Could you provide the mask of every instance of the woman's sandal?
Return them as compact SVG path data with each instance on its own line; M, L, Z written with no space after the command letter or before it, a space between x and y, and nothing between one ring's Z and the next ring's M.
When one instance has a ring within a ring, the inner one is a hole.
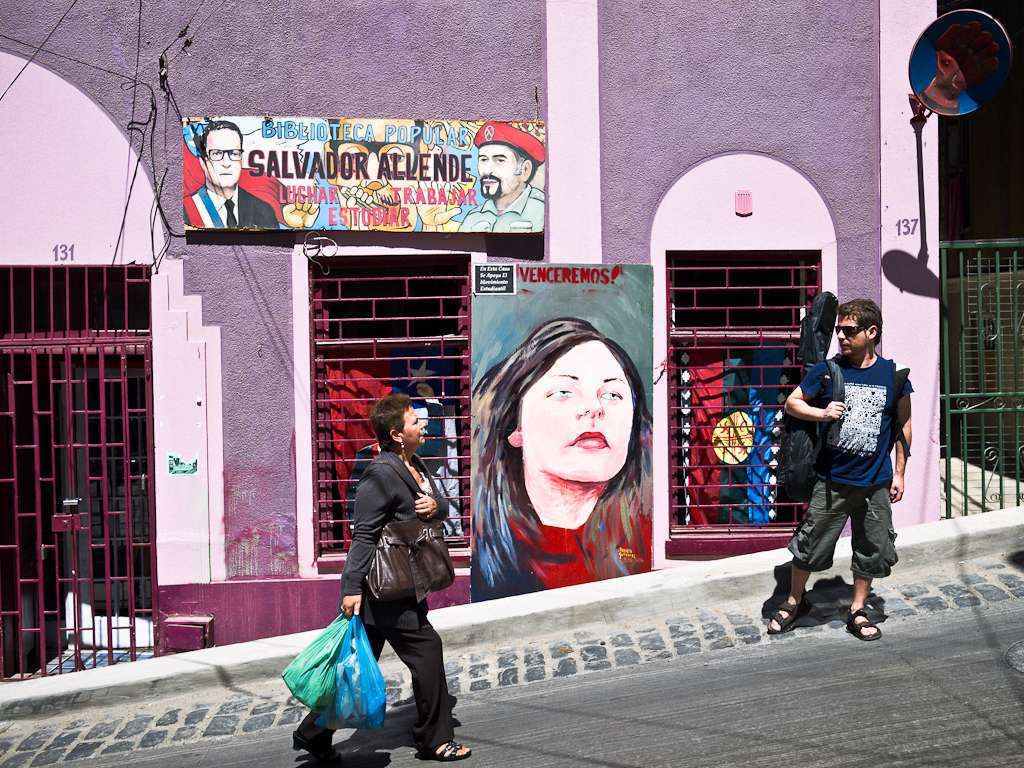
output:
M464 745L458 743L453 739L433 750L422 750L418 753L419 759L447 762L462 760L471 756L472 750Z
M878 640L882 634L880 628L873 622L868 617L863 608L850 613L847 619L846 624L847 631L862 641L871 641ZM875 632L871 634L865 634L864 630L874 628ZM863 617L865 621L859 623L855 620L859 617Z
M810 611L811 606L805 595L796 606L789 604L788 600L778 607L774 614L770 617L767 632L769 634L780 634L785 632L792 628L793 624L803 615ZM779 630L773 630L771 626L771 621L775 621L779 626ZM787 614L784 618L783 613Z
M293 733L293 750L304 750L320 762L332 762L339 758L337 751L333 749L331 742L333 735L333 731L324 730L313 737L307 738L302 735L298 728Z

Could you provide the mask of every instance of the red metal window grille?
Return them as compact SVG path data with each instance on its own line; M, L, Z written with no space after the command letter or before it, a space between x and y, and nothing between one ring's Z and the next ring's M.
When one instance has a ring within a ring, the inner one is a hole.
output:
M150 267L132 265L121 267L14 267L0 268L0 340L44 340L137 337L148 337L150 333Z
M799 381L800 367L795 361L800 321L813 296L820 290L820 252L672 252L668 258L670 465L670 554L679 556L720 555L769 548L783 543L803 513L803 505L789 500L776 484L776 458L783 402Z
M451 506L446 526L450 546L468 547L470 511L469 444L470 412L469 307L470 303L469 258L406 259L402 261L329 261L326 275L314 264L310 272L313 355L314 487L316 555L323 565L347 550L351 542L351 506L357 481L367 463L376 455L376 440L367 416L373 402L393 390L407 393L428 425L428 437L420 453Z
M18 319L3 327L0 349L0 678L53 674L107 665L152 654L156 629L156 561L152 491L152 405L150 363L148 288L139 300L142 309L126 307L127 281L148 280L148 269L113 267L105 277L97 268L0 269L0 299L10 299L20 305L12 310L2 301L0 314ZM89 312L72 305L73 293L53 291L54 286L95 286L108 295L88 296ZM47 312L25 314L23 308L33 295ZM26 279L34 292L14 291ZM97 316L114 327L88 321ZM126 334L137 335L131 342L118 340ZM88 344L76 337L92 336ZM62 307L52 306L56 295Z

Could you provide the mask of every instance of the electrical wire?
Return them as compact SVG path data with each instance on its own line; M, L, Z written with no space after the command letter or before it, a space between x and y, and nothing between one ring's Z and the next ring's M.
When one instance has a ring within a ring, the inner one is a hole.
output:
M129 149L133 149L132 140L132 131L141 133L140 149L137 154L135 166L127 193L117 240L115 246L111 266L116 264L118 254L124 235L131 196L144 153L147 133L150 126L155 126L156 116L156 105L155 94L150 90L150 112L145 122L131 120L127 127L129 134ZM122 89L129 87L136 87L140 84L136 81L135 83L128 83L122 84Z
M45 39L37 46L31 57L27 60L25 64L0 96L0 101L4 100L3 99L28 67L35 59L38 54L60 26L61 24L78 2L78 0L73 0L71 4L47 35Z
M206 0L202 0L193 12L185 26L190 27L193 21L198 13L205 4Z
M131 180L127 182L128 171L126 169L126 179L127 185L126 196L122 218L112 258L111 267L117 262L118 254L124 235L128 212L133 191L145 149L146 139L146 133L151 124L155 125L155 94L151 93L150 114L145 123L140 123L136 121L137 92L140 85L138 75L141 53L141 36L143 0L138 0L136 56L135 72L131 82L121 84L122 91L130 87L132 91L132 107L130 119L127 126L128 136L128 151L127 162L130 166L133 149L132 131L141 131L140 149L137 155L134 169L131 173Z
M211 16L225 4L226 0L221 0L219 6L212 7L195 29L189 37L186 37L185 42L180 50L167 63L169 65L179 58L182 54L187 52L189 47L191 46L196 36L203 28L209 20ZM206 0L201 0L200 4L182 31L184 34L180 34L179 37L184 37L188 30L190 29L192 21L197 14L199 9L205 4Z
M134 76L132 82L132 105L129 126L135 121L137 101L137 94L139 83L138 77L141 51L141 38L142 18L143 0L138 0L138 10L136 56L135 69ZM126 182L127 184L133 146L129 135L129 143L126 164ZM133 174L131 184L127 190L127 197L129 201L134 184L135 176ZM143 135L143 141L142 148L144 148L145 137ZM136 175L139 163L137 161L136 166ZM116 248L114 256L116 260Z
M67 60L128 81L132 81L132 76L124 73L102 67L93 63L51 50L53 49L42 48L41 52L47 55ZM32 48L33 44L24 41L6 34L0 33L0 39L7 40L26 47ZM23 55L20 51L4 46L0 46L0 50L6 50L16 55Z

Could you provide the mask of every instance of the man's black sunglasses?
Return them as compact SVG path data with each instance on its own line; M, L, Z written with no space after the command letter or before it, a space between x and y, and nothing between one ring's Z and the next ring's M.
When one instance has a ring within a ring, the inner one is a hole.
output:
M845 336L848 339L856 335L865 329L865 327L858 325L836 325L835 330L836 334Z

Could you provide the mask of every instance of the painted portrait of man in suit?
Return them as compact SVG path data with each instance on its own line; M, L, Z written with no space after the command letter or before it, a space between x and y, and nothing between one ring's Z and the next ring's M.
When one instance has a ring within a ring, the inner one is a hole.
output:
M237 229L241 228L278 229L278 220L273 209L269 204L242 188L239 183L242 174L243 134L235 123L224 120L210 121L203 131L196 133L195 141L206 182L188 200L192 205L185 205L186 224L195 227Z

